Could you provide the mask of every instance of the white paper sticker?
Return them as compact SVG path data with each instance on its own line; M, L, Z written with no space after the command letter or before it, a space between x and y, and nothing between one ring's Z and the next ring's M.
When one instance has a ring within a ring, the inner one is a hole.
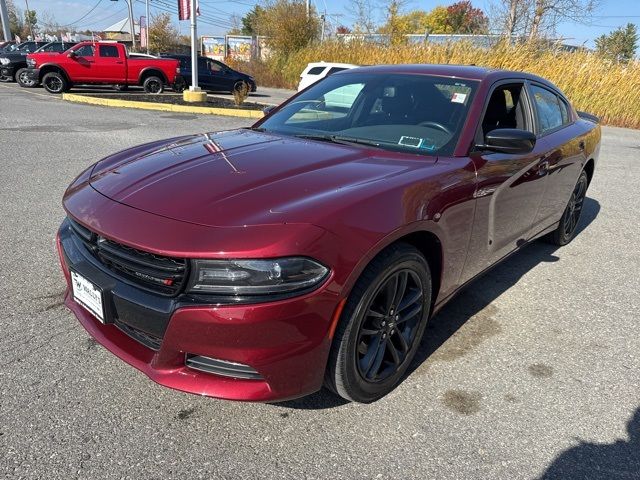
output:
M455 93L452 95L451 102L458 103L464 103L467 95L462 93Z

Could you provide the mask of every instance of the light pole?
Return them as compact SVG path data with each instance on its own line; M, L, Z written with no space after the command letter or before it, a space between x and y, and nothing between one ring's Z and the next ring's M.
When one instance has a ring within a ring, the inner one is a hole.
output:
M125 0L128 6L129 16L129 22L131 30L130 35L131 35L132 49L132 50L136 50L135 29L134 19L133 14L133 3L132 5L133 0ZM113 1L119 1L117 0L110 0Z
M207 97L206 91L204 93L198 85L198 63L197 46L198 42L197 31L197 0L190 0L190 13L191 47L191 70L192 79L190 89L183 91L183 99L188 102L205 102Z
M149 4L149 0L146 0L146 24L145 28L146 44L146 53L148 54L150 53L149 46L149 35L150 21Z
M3 31L5 41L12 41L12 35L10 29L10 25L8 16L8 12L6 4L6 0L0 0L0 14Z

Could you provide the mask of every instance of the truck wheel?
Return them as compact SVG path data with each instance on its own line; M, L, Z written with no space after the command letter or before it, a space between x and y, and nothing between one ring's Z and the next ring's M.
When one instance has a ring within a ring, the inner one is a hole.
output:
M27 68L21 68L16 72L15 77L16 82L22 87L28 88L32 88L36 86L38 82L30 79L27 74Z
M145 92L151 94L158 94L162 93L164 89L164 85L162 79L156 76L150 76L143 81L143 87Z
M13 80L10 76L6 76L2 75L0 77L0 82L7 83L7 82L11 82Z
M57 72L49 72L43 77L42 82L45 89L50 93L58 94L62 93L68 89L69 85L65 77L61 73Z

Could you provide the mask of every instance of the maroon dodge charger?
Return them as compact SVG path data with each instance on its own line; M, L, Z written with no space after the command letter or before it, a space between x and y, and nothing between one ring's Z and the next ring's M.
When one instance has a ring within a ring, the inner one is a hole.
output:
M402 380L417 349L429 318L470 281L527 243L543 236L557 245L567 244L574 236L599 151L601 131L596 117L575 111L561 91L547 80L528 74L466 66L398 65L359 68L335 74L292 97L250 128L186 136L144 144L107 157L80 174L66 191L63 202L67 217L58 231L58 250L69 288L64 301L98 343L160 384L188 392L234 400L273 401L305 396L325 386L348 400L371 403L388 393Z

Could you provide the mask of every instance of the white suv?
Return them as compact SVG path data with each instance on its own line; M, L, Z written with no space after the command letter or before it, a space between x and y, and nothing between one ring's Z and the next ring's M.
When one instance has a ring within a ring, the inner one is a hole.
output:
M320 62L316 63L309 63L301 75L298 90L299 91L320 80L334 73L344 70L358 67L357 65L340 63L333 63Z

